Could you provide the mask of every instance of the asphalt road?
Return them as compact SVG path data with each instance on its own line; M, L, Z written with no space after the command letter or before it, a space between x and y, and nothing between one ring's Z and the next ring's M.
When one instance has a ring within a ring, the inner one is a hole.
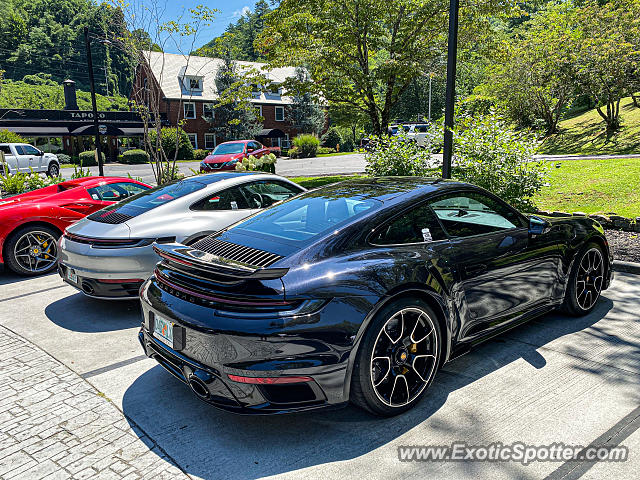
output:
M548 315L480 346L476 350L446 365L421 403L409 413L390 419L377 419L351 406L340 410L270 417L245 417L222 412L197 400L188 389L143 354L136 336L140 321L138 302L107 302L88 299L53 275L28 280L0 272L0 323L40 346L91 383L125 413L135 433L145 432L167 452L187 474L194 478L254 478L275 475L285 478L385 478L522 478L637 478L640 462L640 324L638 319L639 277L620 273L589 317L570 318L557 314ZM557 442L584 445L616 441L630 448L630 459L622 463L586 463L538 462L533 464L476 462L418 463L398 461L399 445L443 445L465 440L471 445L520 442L539 445Z
M279 159L276 168L277 174L289 177L331 175L363 173L365 168L364 154L355 153L353 154L305 159ZM125 177L129 174L134 177L141 177L143 182L154 184L155 180L151 166L147 164L139 165L105 164L105 175L112 176L121 176ZM188 176L194 174L190 169L199 170L199 162L177 162L180 172ZM62 168L61 172L64 178L70 178L74 171L74 168ZM92 174L98 175L98 167L88 167Z

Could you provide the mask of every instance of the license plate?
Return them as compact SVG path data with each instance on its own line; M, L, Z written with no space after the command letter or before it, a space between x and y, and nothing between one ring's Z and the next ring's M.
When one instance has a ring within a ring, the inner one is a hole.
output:
M155 316L154 327L153 335L159 340L172 348L173 348L173 323L158 316Z
M67 279L72 282L75 283L79 282L78 281L78 278L76 273L71 269L67 269Z

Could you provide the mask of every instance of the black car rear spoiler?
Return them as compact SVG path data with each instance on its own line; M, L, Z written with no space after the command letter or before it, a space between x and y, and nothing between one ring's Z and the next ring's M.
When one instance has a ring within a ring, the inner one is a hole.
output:
M218 277L223 277L230 280L259 279L263 280L280 278L288 272L289 268L263 268L254 266L208 253L191 247L176 243L168 244L162 244L154 243L153 248L156 253L163 259L179 268L212 274Z

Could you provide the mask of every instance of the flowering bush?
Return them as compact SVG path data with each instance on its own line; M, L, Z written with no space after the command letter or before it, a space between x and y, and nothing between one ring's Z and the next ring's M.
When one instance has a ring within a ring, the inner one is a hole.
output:
M373 176L416 176L427 175L431 166L431 155L428 149L420 148L417 143L404 135L384 136L371 136L365 158L367 164L366 173Z
M270 153L259 158L257 158L251 155L240 162L236 163L235 169L240 172L247 171L262 171L270 173L275 173L275 166L277 159L273 153Z
M453 176L457 179L477 185L490 191L521 210L530 211L535 209L532 198L545 183L548 175L548 165L543 161L534 161L533 157L539 147L539 142L529 133L514 130L495 114L491 113L484 116L466 116L458 121L458 126L454 135L454 159Z

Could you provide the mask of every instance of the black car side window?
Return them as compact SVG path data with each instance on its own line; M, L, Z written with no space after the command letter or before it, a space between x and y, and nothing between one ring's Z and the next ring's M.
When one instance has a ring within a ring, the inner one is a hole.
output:
M422 205L407 212L378 229L371 240L371 244L382 245L408 244L442 240L447 238L434 214L428 205Z
M452 194L441 197L431 202L431 206L448 234L452 237L464 237L495 232L509 229L518 228L523 226L522 220L517 213L499 202L480 193L471 192L459 194Z
M280 201L285 200L302 192L301 188L282 182L262 180L256 182L252 182L241 187L243 193L251 208L266 208Z
M239 187L232 187L225 190L211 194L203 199L190 206L191 210L202 211L236 210L249 208L248 204Z

